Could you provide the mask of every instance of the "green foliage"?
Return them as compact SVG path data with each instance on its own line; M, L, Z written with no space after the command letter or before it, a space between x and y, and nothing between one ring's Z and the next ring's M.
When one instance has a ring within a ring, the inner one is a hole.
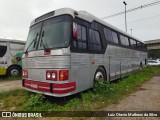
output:
M49 110L54 107L54 104L52 104L48 101L46 100L44 95L42 94L32 94L28 96L28 100L26 101L24 105L22 105L21 109L33 111L40 111Z
M30 99L25 103L24 108L28 109L32 109L32 108L41 106L44 102L44 96L41 94L37 94L35 95L31 95Z
M101 81L96 80L93 87L93 92L97 94L101 93L105 93L103 94L108 93L112 90L112 88L111 90L110 85L108 81L104 80L99 80Z

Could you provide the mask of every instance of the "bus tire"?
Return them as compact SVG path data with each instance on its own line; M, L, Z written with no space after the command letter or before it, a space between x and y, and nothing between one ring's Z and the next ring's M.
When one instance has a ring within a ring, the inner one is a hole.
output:
M21 75L21 68L17 66L12 66L8 68L7 72L7 76L16 76Z
M105 80L106 79L106 75L105 71L102 67L98 67L98 68L95 73L94 77L94 81L96 81L97 79L97 81L101 80Z

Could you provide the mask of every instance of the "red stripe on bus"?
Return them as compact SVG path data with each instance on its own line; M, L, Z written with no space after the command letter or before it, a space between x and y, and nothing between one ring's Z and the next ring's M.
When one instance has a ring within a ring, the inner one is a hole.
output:
M59 84L53 84L52 87L55 88L64 88L75 87L76 86L76 82L69 82L71 83Z
M35 81L28 80L24 80L24 83L31 84L36 84L40 86L46 87L50 87L50 83L39 82Z
M50 84L49 83L37 82L28 80L24 80L24 87L25 87L36 90L46 92L50 92ZM45 87L46 87L46 88L45 89Z
M61 94L70 92L75 90L76 88L76 82L69 82L71 83L59 84L53 84L52 87L53 88L52 91L54 93ZM56 89L55 90L55 88L56 88ZM62 89L61 90L61 88L62 88Z
M36 81L27 80L23 80L24 87L39 91L47 92L51 92L50 89L50 83L38 82ZM52 85L52 89L53 87L52 91L53 93L62 94L70 92L75 90L76 88L76 82L69 82L71 83L59 84L53 84L51 83Z
M72 88L71 88L63 90L52 90L53 93L62 94L70 92L75 90L75 87L74 87Z

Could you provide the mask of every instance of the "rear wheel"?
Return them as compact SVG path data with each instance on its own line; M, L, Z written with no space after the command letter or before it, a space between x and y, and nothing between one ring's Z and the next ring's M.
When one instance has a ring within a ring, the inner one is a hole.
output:
M12 66L8 68L7 72L7 76L17 76L21 74L21 70L20 67L14 66Z
M106 79L106 75L104 69L101 67L100 67L96 70L94 78L94 81L98 80L96 81L101 81Z

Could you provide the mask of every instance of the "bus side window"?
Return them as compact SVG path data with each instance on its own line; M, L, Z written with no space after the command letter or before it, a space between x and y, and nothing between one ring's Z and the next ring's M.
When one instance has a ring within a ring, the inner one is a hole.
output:
M98 31L91 29L89 29L89 38L90 50L92 50L101 51L102 49L101 41L100 34Z
M104 28L104 32L105 38L107 42L112 43L112 33L110 29L106 28Z
M2 57L6 54L7 48L7 46L0 45L0 57Z
M116 32L112 31L112 39L113 43L118 44L119 44L118 37L118 36Z
M125 46L129 46L129 41L128 37L121 35L120 36L121 44Z
M130 43L131 47L136 49L136 41L132 39L130 39Z
M141 43L137 41L137 49L139 49L140 51L141 47Z
M109 30L111 29L105 28L104 29L105 40L106 38L107 42L117 44L119 44L118 36L117 32L113 31Z
M78 36L77 34L77 39L74 39L73 41L73 45L74 47L82 50L86 50L87 48L87 40L86 27L82 25L77 24L77 32Z

